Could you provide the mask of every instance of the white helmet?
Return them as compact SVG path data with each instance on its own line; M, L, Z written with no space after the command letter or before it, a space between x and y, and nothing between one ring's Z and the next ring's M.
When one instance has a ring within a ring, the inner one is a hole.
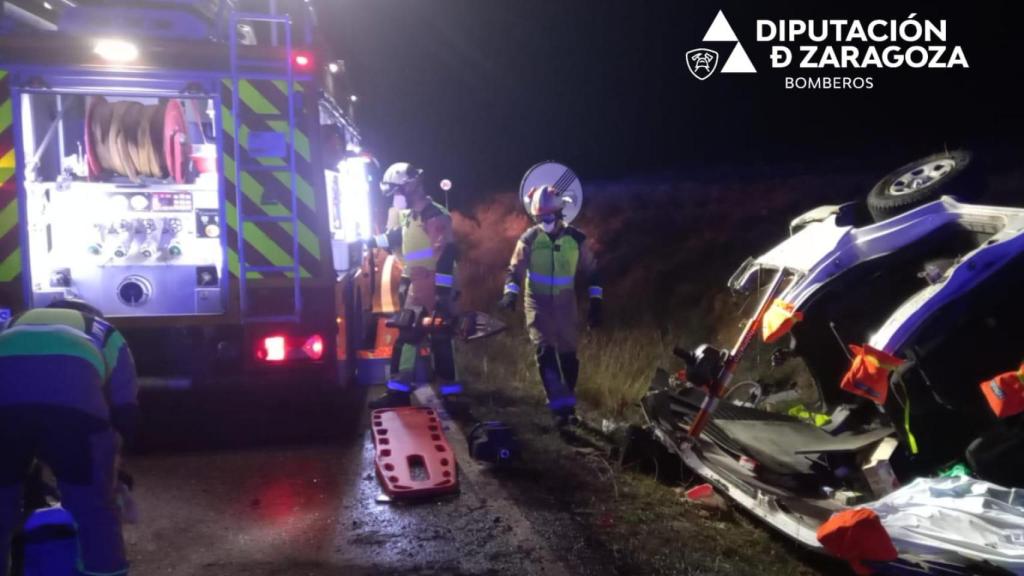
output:
M571 198L560 194L554 186L548 185L532 187L527 194L530 215L536 219L549 214L556 214L562 211L566 204L572 203Z
M407 162L397 162L388 167L381 179L380 185L381 191L386 195L392 195L396 189L415 181L421 176L423 170Z

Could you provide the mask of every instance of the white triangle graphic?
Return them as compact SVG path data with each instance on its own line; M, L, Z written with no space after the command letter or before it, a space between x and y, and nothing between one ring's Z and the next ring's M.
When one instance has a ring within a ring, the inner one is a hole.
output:
M703 39L704 42L738 42L738 39L729 23L720 9L716 17L707 31Z
M721 70L722 73L756 73L755 68L741 44L738 41Z

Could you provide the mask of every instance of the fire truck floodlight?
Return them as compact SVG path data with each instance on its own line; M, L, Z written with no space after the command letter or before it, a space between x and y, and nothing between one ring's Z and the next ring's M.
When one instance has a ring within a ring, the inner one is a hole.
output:
M139 54L138 49L133 43L119 39L99 39L96 43L93 52L105 60L117 63L126 63L135 61Z

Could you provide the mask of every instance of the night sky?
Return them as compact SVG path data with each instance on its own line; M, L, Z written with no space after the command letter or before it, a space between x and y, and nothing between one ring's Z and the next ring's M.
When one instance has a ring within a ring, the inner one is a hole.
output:
M1024 101L1017 81L1024 51L1011 3L861 2L690 2L679 0L333 0L321 3L320 22L347 63L350 78L360 99L357 115L370 147L384 164L399 160L417 161L437 178L450 177L456 184L455 206L515 187L527 167L540 160L557 159L574 167L584 180L622 178L668 173L700 176L716 170L755 167L863 167L884 171L944 147L971 146L1005 162L1021 158ZM948 45L963 45L970 70L862 70L858 74L875 77L875 89L855 91L796 91L783 88L785 75L826 75L823 71L771 70L766 45L755 43L755 20L793 18L903 19L916 11L921 19L948 20ZM715 75L702 83L691 76L684 63L684 52L702 46L718 48L724 61L729 49L701 42L718 9L723 10L759 72L753 75Z

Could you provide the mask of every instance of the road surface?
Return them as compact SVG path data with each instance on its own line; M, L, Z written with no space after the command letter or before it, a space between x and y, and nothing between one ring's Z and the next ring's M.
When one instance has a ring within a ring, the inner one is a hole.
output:
M423 574L467 575L516 574L557 575L601 572L591 561L574 559L565 566L565 555L550 548L554 537L564 545L566 534L552 535L559 522L550 522L545 511L523 511L498 478L467 458L460 431L448 431L460 461L461 494L416 504L378 504L380 491L373 473L373 450L366 431L331 441L314 440L320 427L336 425L351 414L331 413L322 406L286 402L284 398L196 397L179 394L148 402L143 443L149 447L129 459L141 521L125 530L133 574L177 576Z

